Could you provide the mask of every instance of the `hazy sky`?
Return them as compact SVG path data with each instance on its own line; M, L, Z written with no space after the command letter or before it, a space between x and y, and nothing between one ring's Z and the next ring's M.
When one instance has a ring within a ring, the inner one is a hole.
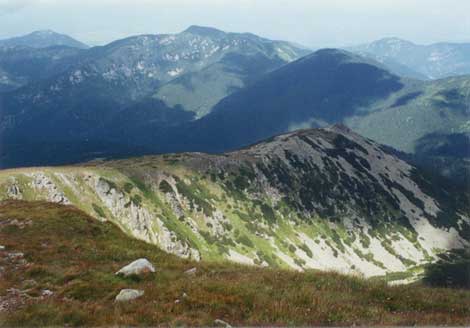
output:
M241 32L252 32L269 38L290 40L312 47L338 46L361 43L384 37L396 36L420 43L429 43L439 41L470 41L470 0L0 0L0 38L25 34L37 29L49 29L68 34L90 44L101 44L130 35L149 33L171 33L178 32L193 24L211 26L228 31Z

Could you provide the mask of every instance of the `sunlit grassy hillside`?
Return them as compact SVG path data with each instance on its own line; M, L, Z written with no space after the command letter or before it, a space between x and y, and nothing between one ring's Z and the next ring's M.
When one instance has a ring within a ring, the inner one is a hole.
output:
M284 270L247 267L226 263L213 264L191 262L163 252L156 247L128 237L112 223L102 223L72 207L40 202L7 201L0 204L0 240L4 249L0 250L0 326L86 325L214 325L217 319L236 325L398 325L431 324L464 325L470 323L470 291L428 288L417 285L390 287L382 282L313 271L302 273ZM140 257L148 258L157 268L157 272L140 278L122 278L113 274L121 267ZM132 302L119 304L113 300L123 287L145 290L144 296ZM194 276L183 272L194 267L198 268Z

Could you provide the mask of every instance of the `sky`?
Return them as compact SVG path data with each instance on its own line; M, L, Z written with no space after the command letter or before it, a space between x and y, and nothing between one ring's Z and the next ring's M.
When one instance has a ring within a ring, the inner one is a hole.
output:
M226 31L237 32L251 32L268 38L293 41L313 48L346 46L368 42L385 37L398 37L422 44L444 41L461 42L470 42L470 0L0 0L0 39L25 34L35 30L51 29L57 32L68 34L90 45L100 45L127 36L139 34L178 33L191 25L212 26Z

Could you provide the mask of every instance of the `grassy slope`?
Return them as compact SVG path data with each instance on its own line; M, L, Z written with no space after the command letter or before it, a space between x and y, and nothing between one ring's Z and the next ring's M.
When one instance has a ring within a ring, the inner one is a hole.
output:
M180 105L187 111L194 112L198 118L202 117L208 114L214 106L222 99L236 90L244 86L243 75L229 70L229 67L225 67L224 64L217 63L208 67L201 71L187 74L164 85L157 90L155 97L162 100L168 105L172 107Z
M470 133L470 124L468 118L468 111L470 99L469 87L470 81L469 76L464 76L422 83L418 82L407 82L405 88L382 100L377 101L367 108L368 114L360 115L346 119L346 123L357 132L377 142L391 146L402 151L413 153L419 152L418 145L420 140L434 133L438 134L465 133Z
M455 324L467 324L470 320L470 292L446 289L433 289L417 286L388 287L383 283L342 276L334 273L320 273L311 271L304 273L239 266L231 264L192 263L164 253L155 247L127 237L111 223L100 223L74 208L39 202L6 201L0 204L0 241L7 249L0 252L0 265L6 269L0 280L0 303L9 297L8 288L17 288L26 292L25 305L10 312L0 312L0 325L150 325L165 324L212 325L217 318L239 325L335 325L366 324L370 325ZM157 274L139 279L118 278L113 274L122 266L140 257L146 257L157 266ZM115 304L114 298L121 288L136 288L145 290L145 296L131 303ZM7 260L6 254L23 251L27 264ZM50 289L55 293L49 298L37 298L43 289ZM198 266L198 273L192 277L186 276L183 271ZM188 298L180 297L185 292Z
M127 201L141 204L154 218L158 217L168 229L176 233L177 238L199 251L203 260L215 262L229 258L229 248L252 259L256 265L264 263L276 268L302 267L328 270L332 268L356 274L365 272L367 276L379 276L389 281L406 279L415 280L422 272L423 266L411 257L404 258L399 247L392 248L392 241L400 239L417 247L417 252L422 253L425 261L431 260L418 242L416 232L400 227L400 223L392 223L380 226L368 232L357 231L352 236L344 224L337 222L333 224L327 220L328 216L307 220L297 213L295 208L283 202L275 206L264 195L254 201L238 190L248 189L246 172L228 176L223 181L184 165L185 154L137 158L78 167L35 168L0 171L0 200L8 198L7 187L12 178L16 178L24 200L37 201L48 200L46 191L32 187L32 178L28 174L41 172L48 176L73 204L91 216L105 218L117 224L129 235L141 238L142 227L135 233L129 229L134 225L129 222L129 212L123 212L117 217L110 212L117 207L105 203L84 180L84 176L95 175L113 185L116 190L122 192ZM177 187L180 197L187 199L182 206L183 216L192 219L198 232L192 230L187 221L181 220L173 210L152 174L160 174L178 179ZM371 238L381 245L404 266L400 267L387 266L389 274L382 276L383 258L379 255L373 256L370 248ZM214 212L217 208L226 218L222 224L216 219L206 218L204 212ZM298 235L300 231L317 244L309 247ZM162 235L159 227L150 226L151 237ZM69 181L75 181L72 187L59 178L60 174L67 176ZM215 233L212 225L222 226L222 233ZM370 271L368 264L378 266L379 270ZM277 249L287 256L287 263L278 253ZM199 207L195 210L189 203L194 203ZM166 245L155 243L164 249ZM324 242L325 252L320 246ZM153 242L152 238L143 240Z

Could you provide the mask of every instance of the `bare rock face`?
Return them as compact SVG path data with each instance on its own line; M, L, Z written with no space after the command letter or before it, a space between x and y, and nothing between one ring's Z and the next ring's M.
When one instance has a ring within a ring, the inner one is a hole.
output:
M52 179L45 174L41 172L37 172L30 175L33 179L32 184L33 188L37 190L41 193L45 193L48 201L52 202L67 205L72 203L69 200L65 195L54 182Z
M157 238L152 232L152 228L154 219L151 213L147 209L142 207L131 200L128 196L104 179L97 177L93 177L93 181L91 181L91 186L101 200L111 212L116 219L123 225L127 227L136 238L152 243L157 243Z
M161 219L146 207L132 200L128 195L121 191L104 179L97 177L91 180L91 185L100 199L111 212L120 224L130 231L133 236L150 243L159 245L162 249L168 252L184 258L190 258L199 261L201 256L198 251L192 248L186 243L178 239L174 231L167 228Z
M158 245L164 250L168 252L176 255L180 257L185 258L192 259L196 261L200 261L201 257L199 251L192 248L184 242L180 241L174 231L172 231L165 226L161 220L158 220L159 229L158 240Z
M135 261L124 267L117 272L115 273L118 275L130 276L133 275L139 275L149 273L155 273L156 271L155 267L146 259L139 259Z
M115 301L118 302L126 302L134 300L144 295L144 291L140 290L130 289L124 289L120 291L120 293L116 296Z

